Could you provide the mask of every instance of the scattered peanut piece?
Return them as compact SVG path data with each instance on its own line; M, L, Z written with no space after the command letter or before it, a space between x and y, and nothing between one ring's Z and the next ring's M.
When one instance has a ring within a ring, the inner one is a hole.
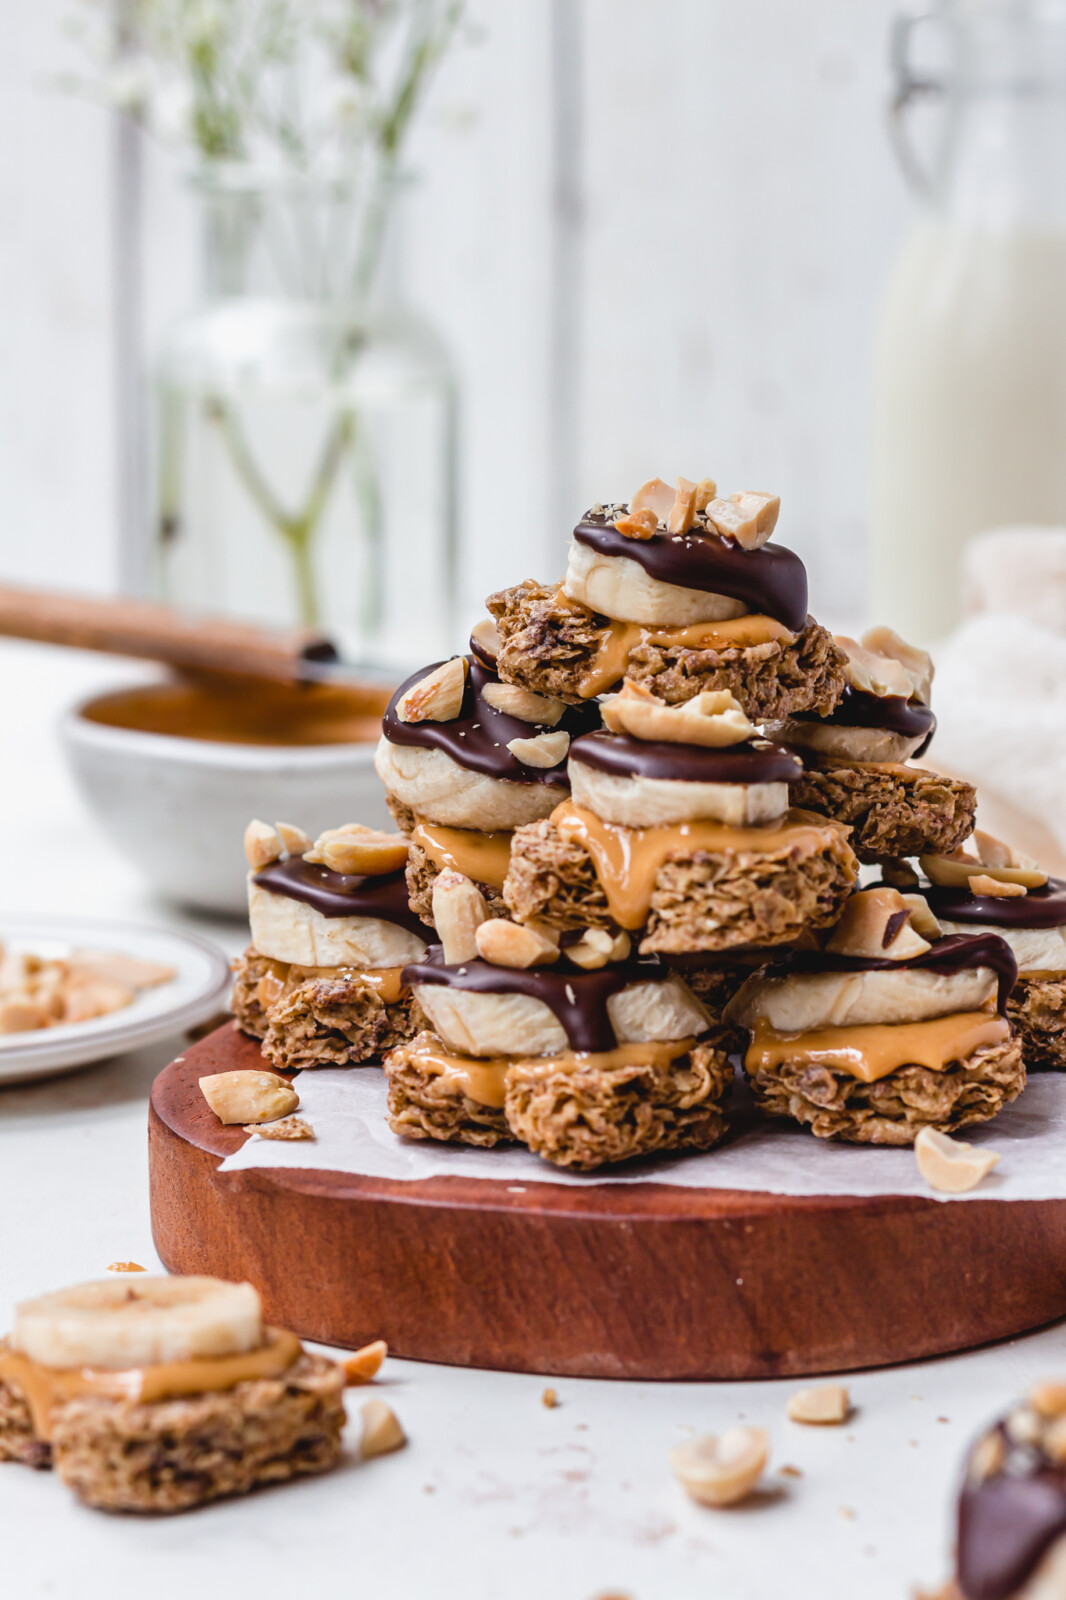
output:
M563 952L567 960L584 970L597 970L612 961L626 960L631 952L631 938L624 930L613 935L609 930L600 928L586 928L579 939L566 947Z
M803 1470L792 1464L785 1464L778 1469L778 1475L791 1478L799 1478L803 1476Z
M847 900L826 947L832 953L858 957L904 961L930 950L930 943L917 932L911 921L912 911L896 888L876 887L853 894Z
M405 835L368 829L355 832L348 829L328 830L315 843L314 851L320 855L323 863L331 870L342 874L376 876L398 871L406 865L409 846Z
M472 648L486 660L495 665L502 643L495 620L490 616L482 619L472 628L470 639Z
M629 505L630 514L649 511L655 516L656 522L665 524L675 501L676 491L661 479L655 477L641 485L631 499Z
M292 1141L314 1140L316 1136L312 1125L302 1118L290 1115L268 1123L252 1123L244 1127L243 1131L250 1134L257 1134L265 1140Z
M543 1392L541 1398L541 1402L544 1407L550 1409L557 1408L560 1404L559 1398L556 1390L552 1387L546 1387Z
M789 1418L798 1423L817 1425L834 1425L842 1423L848 1418L851 1408L849 1390L840 1384L827 1384L801 1389L790 1396L786 1405L786 1411Z
M1024 897L1029 892L1023 883L1002 881L985 874L975 874L970 877L968 885L970 892L976 895L996 897Z
M110 1272L142 1272L146 1270L144 1267L137 1263L130 1261L117 1261L110 1264L107 1269Z
M357 1350L342 1363L348 1386L355 1386L370 1382L379 1371L388 1353L387 1342L379 1339Z
M398 1450L406 1444L407 1440L403 1428L395 1414L385 1401L376 1398L366 1401L361 1408L362 1423L361 1454L365 1460Z
M756 730L730 691L704 691L678 706L670 706L644 686L626 678L620 691L603 699L600 713L607 730L645 740L687 743L713 748L727 747L750 739Z
M297 1110L300 1097L288 1081L270 1072L253 1070L237 1070L199 1078L199 1086L210 1108L224 1125L273 1122Z
M616 519L613 525L623 536L642 541L650 539L655 535L658 525L658 518L655 512L648 507L642 510L630 511Z
M671 1450L669 1460L675 1476L693 1500L710 1507L722 1507L739 1503L753 1491L767 1463L769 1454L769 1435L764 1429L747 1426L734 1426L720 1435L703 1435L687 1441Z
M956 1140L930 1127L924 1127L917 1136L914 1147L917 1163L922 1176L935 1190L948 1193L963 1193L974 1189L1001 1159L997 1153Z
M297 826L281 822L275 822L275 828L289 856L300 856L312 848L313 842L310 836L302 829Z

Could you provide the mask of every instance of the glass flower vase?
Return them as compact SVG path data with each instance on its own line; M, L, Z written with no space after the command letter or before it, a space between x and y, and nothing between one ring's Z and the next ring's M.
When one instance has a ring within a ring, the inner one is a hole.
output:
M456 394L450 363L439 337L405 302L401 284L397 185L383 184L364 195L342 180L263 180L252 173L230 171L200 177L196 183L203 223L204 291L200 305L171 328L158 362L154 477L156 590L167 602L195 613L220 613L278 627L300 625L322 631L351 659L397 668L424 661L453 647L456 546Z

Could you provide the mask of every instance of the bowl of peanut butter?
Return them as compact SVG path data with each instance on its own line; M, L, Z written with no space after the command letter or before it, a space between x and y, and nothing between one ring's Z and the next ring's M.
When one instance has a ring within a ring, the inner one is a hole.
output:
M249 816L297 823L314 836L344 816L382 827L391 826L372 758L391 688L377 684L322 683L291 685L256 680L188 677L145 682L97 695L72 707L60 721L61 740L81 795L112 843L164 898L192 908L243 915L246 908L245 866L241 841Z

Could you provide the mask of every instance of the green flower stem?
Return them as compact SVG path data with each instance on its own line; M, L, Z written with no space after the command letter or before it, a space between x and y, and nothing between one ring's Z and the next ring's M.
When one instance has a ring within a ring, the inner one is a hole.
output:
M304 626L314 628L320 626L321 614L312 558L314 539L327 506L340 466L355 437L355 415L347 409L339 413L332 426L302 509L295 513L288 513L274 494L253 457L239 421L229 406L216 398L208 403L208 414L219 427L235 472L265 520L283 539L289 548L295 582L299 619Z

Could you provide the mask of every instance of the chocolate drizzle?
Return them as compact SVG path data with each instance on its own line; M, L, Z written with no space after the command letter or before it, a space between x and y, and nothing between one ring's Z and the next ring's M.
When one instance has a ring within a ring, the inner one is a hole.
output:
M977 1485L965 1484L959 1498L957 1556L958 1577L964 1600L1009 1600L1022 1588L1056 1538L1066 1532L1066 1476L1042 1454L1014 1449L1002 1426L998 1430L1008 1454L1018 1460L1023 1470L997 1473Z
M632 983L665 982L672 976L667 966L656 956L635 958L586 972L562 962L557 966L514 969L492 965L479 959L452 966L445 964L442 946L433 945L422 962L405 967L401 978L405 985L431 984L488 994L521 994L547 1004L565 1031L571 1048L575 1053L599 1053L615 1049L617 1042L607 1009L607 1001Z
M898 696L878 696L846 685L841 698L832 712L823 718L809 712L798 714L794 720L806 722L823 722L832 725L854 728L882 729L909 738L922 737L922 742L912 753L917 757L926 753L936 730L936 718L930 708L919 701Z
M499 681L494 672L477 657L471 654L462 704L458 716L447 722L404 723L396 716L396 706L404 693L440 663L434 663L409 677L395 692L382 719L383 732L391 744L442 750L463 768L491 778L529 785L537 784L564 790L568 789L565 759L554 767L537 767L521 763L506 746L510 740L534 737L538 732L565 731L575 737L600 725L599 708L594 704L567 708L555 727L527 722L493 708L483 697L485 685Z
M807 618L807 579L803 563L793 551L770 543L750 552L716 534L693 530L685 535L654 534L649 540L634 540L620 533L606 516L589 514L574 528L573 539L605 556L635 560L653 579L685 588L724 595L742 602L752 612L770 616L794 633L803 631Z
M309 863L300 856L273 862L254 874L253 882L261 888L307 904L326 918L353 917L376 918L399 926L423 939L431 937L431 930L410 910L405 872L401 870L377 876L363 876L337 873L324 865Z
M902 962L883 958L849 956L823 951L790 951L775 960L767 970L769 976L837 971L898 970L922 969L951 974L970 968L987 967L996 973L998 980L997 1006L1000 1014L1004 1014L1006 1001L1017 981L1017 963L1009 945L995 933L983 933L971 935L951 935L935 941L927 952Z
M983 896L973 894L964 887L923 886L919 891L927 901L934 915L951 922L981 924L1013 929L1033 929L1066 926L1066 879L1049 878L1043 887L1028 890L1026 896Z
M797 781L803 774L802 762L795 754L781 746L763 740L716 748L661 741L647 741L601 731L586 734L572 744L569 759L619 778L637 776L662 780L726 784L786 783Z

